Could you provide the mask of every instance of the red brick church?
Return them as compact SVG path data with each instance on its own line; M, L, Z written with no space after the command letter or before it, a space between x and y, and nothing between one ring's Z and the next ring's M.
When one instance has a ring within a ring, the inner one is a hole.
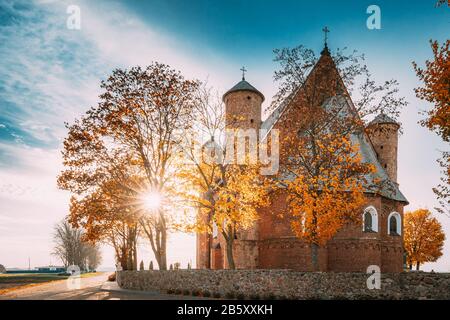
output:
M377 171L368 178L374 181L381 181L382 187L375 193L371 191L366 192L367 204L361 212L361 225L348 225L342 229L324 246L319 249L319 271L366 272L368 265L378 265L382 272L399 272L403 270L403 207L409 203L399 189L397 174L398 124L386 115L380 113L367 127L364 133L351 137L358 146L363 160L376 166ZM317 63L309 74L305 83L291 94L265 121L261 121L261 106L264 99L263 94L243 79L223 95L226 111L226 125L230 128L278 129L280 137L280 166L283 166L283 136L296 134L295 119L301 117L297 107L304 101L309 82L319 79L323 84L320 92L328 103L343 103L350 109L355 107L326 46ZM312 270L311 253L310 245L295 237L291 229L289 217L279 218L277 213L287 212L286 195L281 192L273 195L271 205L260 210L260 219L248 230L240 231L234 243L234 255L236 267L242 269L291 269L303 271ZM197 268L223 269L227 267L225 243L220 234L197 234ZM239 114L239 124L227 120L231 118L235 119Z

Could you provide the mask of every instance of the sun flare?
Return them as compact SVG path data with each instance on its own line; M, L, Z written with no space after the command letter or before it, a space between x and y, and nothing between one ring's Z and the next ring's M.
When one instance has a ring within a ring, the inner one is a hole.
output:
M158 209L161 205L162 201L162 197L160 193L153 191L151 191L149 192L143 196L144 204L145 208L149 210L154 210Z

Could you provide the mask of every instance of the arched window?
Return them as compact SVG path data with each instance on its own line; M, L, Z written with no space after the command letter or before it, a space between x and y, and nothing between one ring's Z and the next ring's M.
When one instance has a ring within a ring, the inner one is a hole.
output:
M397 221L395 217L396 216L392 216L391 215L389 223L390 221L389 233L392 234L397 234Z
M368 232L378 232L378 215L376 210L374 206L369 206L364 210L363 219L363 231Z
M364 214L364 231L372 231L372 216L370 212L368 211L367 210Z
M396 212L392 212L388 217L388 234L393 235L401 235L401 219L400 214Z

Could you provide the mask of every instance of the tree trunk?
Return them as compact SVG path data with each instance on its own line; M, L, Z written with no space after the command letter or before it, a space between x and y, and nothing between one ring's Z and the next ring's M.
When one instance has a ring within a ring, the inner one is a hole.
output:
M133 242L133 270L137 270L137 239L135 238Z
M163 270L167 270L167 256L166 252L167 242L167 233L165 229L164 228L161 230L161 234L160 253L160 269Z
M161 213L159 219L160 220L151 222L142 220L140 222L146 235L150 242L152 250L159 268L159 270L167 270L167 251L166 253L167 245L167 231L164 219Z
M418 261L416 265L416 269L418 272L420 268L420 264Z
M319 246L315 243L312 243L311 246L311 251L312 263L313 271L318 271L319 268L318 263L318 250Z
M127 257L127 265L126 270L133 270L133 267L132 254L128 254Z
M232 237L228 237L226 240L226 246L227 256L228 268L234 270L235 268L235 264L233 254L233 242L234 238Z

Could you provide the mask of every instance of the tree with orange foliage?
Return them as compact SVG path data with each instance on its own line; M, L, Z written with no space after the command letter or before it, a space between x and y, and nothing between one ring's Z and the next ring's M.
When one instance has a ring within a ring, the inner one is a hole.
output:
M187 206L197 208L197 215L191 222L184 225L185 229L211 235L215 227L225 240L228 269L236 269L233 253L234 242L239 232L249 229L258 218L258 208L269 205L270 181L260 174L260 165L257 160L253 161L247 156L244 163L227 162L227 152L232 152L226 148L226 139L237 139L238 132L231 130L225 131L224 107L222 102L211 95L210 89L202 87L200 91L199 103L196 107L196 123L194 127L197 132L205 132L210 138L204 145L194 134L184 150L182 160L176 174L182 183L179 194Z
M88 241L108 243L113 246L116 254L116 259L124 271L136 269L136 246L139 229L137 225L137 214L130 205L131 194L136 200L136 193L135 188L130 188L131 173L136 174L139 170L131 156L122 150L107 149L107 142L93 128L92 119L84 118L68 127L68 135L64 141L63 158L64 169L58 177L58 184L59 188L72 192L68 220L76 228L82 227L85 231L84 235Z
M137 270L137 243L140 232L138 220L142 210L142 206L136 198L138 193L130 189L123 188L117 181L112 180L103 182L94 192L81 196L71 196L69 221L72 225L82 227L85 231L84 235L86 239L92 242L101 242L109 244L114 248L116 260L123 270Z
M438 134L446 142L450 142L450 40L448 40L441 47L437 41L430 41L433 54L433 60L427 60L425 63L425 69L420 68L417 63L413 62L414 69L418 77L425 85L415 89L417 97L433 104L433 108L425 113L427 117L421 121L421 125ZM435 208L440 212L449 212L450 190L450 151L442 151L442 157L437 161L443 170L443 176L439 185L433 189L442 208Z
M334 236L343 226L349 223L359 223L361 215L361 208L366 202L364 191L368 184L365 176L374 171L373 166L362 162L357 147L351 141L349 136L335 135L329 132L313 133L307 129L293 147L289 148L297 157L291 157L287 164L283 169L285 178L282 183L288 193L287 200L292 220L291 225L296 236L311 244L313 270L318 270L318 249Z
M364 193L369 190L375 191L384 182L367 179L375 169L373 165L362 161L359 148L360 143L365 139L364 126L365 118L384 112L394 117L398 116L400 107L407 105L403 97L397 97L398 90L396 80L386 81L384 85L378 86L371 79L362 57L351 55L347 56L338 51L333 57L326 46L317 62L313 51L301 46L291 49L276 50L276 61L281 63L281 69L275 73L275 79L281 81L280 89L275 98L274 103L286 100L287 105L294 114L285 116L283 126L285 132L281 149L282 172L280 177L281 185L287 192L287 198L293 233L311 245L312 269L318 270L318 250L346 224L359 222L361 217L361 209L366 201ZM349 101L350 96L346 85L352 87L358 76L364 77L360 87L361 99L355 104Z
M427 209L419 209L414 211L405 213L404 218L404 245L407 255L407 262L411 270L414 263L416 266L416 270L419 270L421 264L428 262L435 262L442 254L445 237L442 227L438 220L431 216L431 212Z
M151 192L164 196L171 179L171 163L176 147L180 140L180 132L190 127L192 122L192 111L195 104L194 92L198 89L198 81L185 79L180 73L167 65L155 62L144 69L140 67L134 67L128 70L115 69L109 78L101 83L101 87L104 91L100 96L100 102L89 110L84 116L69 127L69 135L65 141L63 154L65 169L60 176L58 181L61 188L68 190L79 196L93 195L107 183L112 182L127 192L144 194ZM139 221L148 238L160 269L167 270L167 238L170 227L170 218L164 208L160 206L154 214L140 216ZM129 176L136 176L143 179L135 191L129 186ZM134 202L140 194L135 194Z
M259 166L251 164L244 165L219 163L215 175L205 165L190 165L181 170L177 175L184 180L184 190L181 192L189 205L198 208L198 215L194 223L189 226L192 231L212 233L215 226L226 242L226 252L228 269L236 269L233 253L234 242L239 232L249 229L258 218L258 208L269 205L269 181L261 175ZM213 178L211 182L206 184L203 175L210 174Z

